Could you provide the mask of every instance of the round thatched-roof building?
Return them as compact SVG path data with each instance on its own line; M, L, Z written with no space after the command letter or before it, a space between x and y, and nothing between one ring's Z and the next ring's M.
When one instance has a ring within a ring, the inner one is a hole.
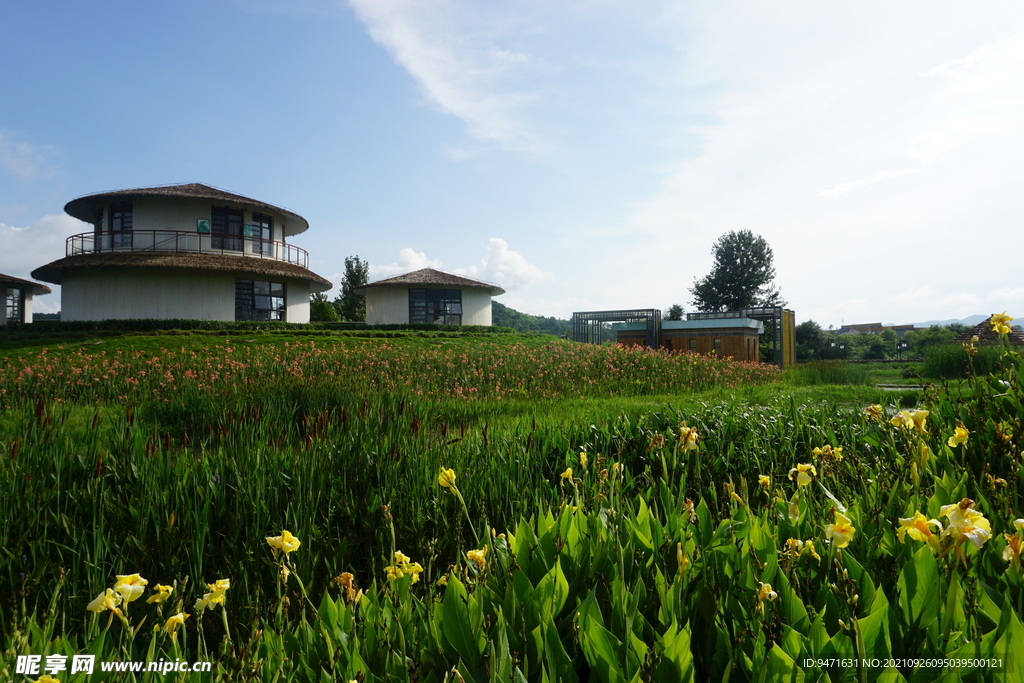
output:
M3 297L5 306L4 315L0 317L0 326L32 323L32 298L39 295L50 294L52 290L45 285L0 273L0 293Z
M409 324L426 323L468 325L491 325L491 297L502 294L506 291L496 285L433 269L428 268L371 283L354 291L366 297L366 322L370 324Z
M100 193L76 198L65 206L66 213L93 226L91 231L68 237L65 257L34 270L33 277L62 286L62 320L138 319L143 318L178 319L309 321L309 294L329 290L332 283L308 270L308 253L285 240L309 228L306 219L289 210L201 184L194 183Z

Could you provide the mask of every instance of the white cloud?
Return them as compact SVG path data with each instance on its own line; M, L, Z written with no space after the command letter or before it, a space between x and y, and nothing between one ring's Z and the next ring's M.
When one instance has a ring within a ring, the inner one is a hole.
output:
M529 285L554 280L554 275L530 264L521 254L508 248L508 243L502 238L490 238L486 253L480 264L458 269L454 273L497 284L509 292Z
M64 257L66 253L66 239L71 235L87 231L89 226L64 213L46 215L28 226L22 227L12 226L0 223L0 244L4 245L0 252L0 272L15 277L32 280L31 271L46 264ZM36 312L55 312L60 310L59 300L60 290L59 286L47 284L54 290L53 294L33 298L33 307Z
M916 168L905 168L896 170L882 171L870 177L844 183L834 185L818 193L820 197L834 198L846 194L851 190L860 187L872 185L880 183L896 178L917 173L920 171Z
M16 136L8 131L0 130L0 164L8 174L20 180L30 181L40 177L48 177L52 173L48 166L48 160L54 150L46 146L35 145L21 140Z
M418 252L411 248L407 247L399 251L398 259L389 264L381 265L369 264L369 282L375 281L425 268L441 269L442 264L441 260L429 259L424 252Z
M954 59L943 63L926 72L918 74L924 77L952 77L957 76L971 69L975 63L987 56L993 47L990 45L978 49L966 57L961 59Z
M499 44L505 18L493 15L481 17L487 10L473 3L457 0L443 0L428 3L415 0L350 0L351 5L373 39L387 50L398 63L414 78L431 105L464 121L471 137L512 150L534 150L539 146L536 137L522 122L522 109L536 98L536 93L515 84L524 69L531 67L531 57L525 53ZM470 148L451 149L448 154L465 155Z
M1018 287L1016 288L1004 288L992 291L985 297L985 301L1010 302L1024 301L1024 287Z

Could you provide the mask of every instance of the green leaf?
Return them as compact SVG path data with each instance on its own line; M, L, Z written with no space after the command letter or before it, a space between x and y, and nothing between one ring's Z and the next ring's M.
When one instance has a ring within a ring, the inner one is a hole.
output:
M687 627L679 628L677 623L673 622L665 633L660 637L658 642L661 650L661 658L657 667L654 672L653 680L663 683L692 683L695 679L692 653L690 647L690 633Z
M623 683L626 679L621 664L624 658L619 653L625 647L614 635L605 629L594 594L592 592L579 608L579 636L584 656L587 662L604 683Z
M482 652L482 638L474 632L473 623L479 623L479 615L471 615L471 603L476 604L457 577L452 575L449 580L442 603L442 631L446 639L473 671L479 666Z
M900 594L899 605L907 629L924 631L938 618L940 605L944 596L935 596L938 589L938 570L937 563L928 546L922 546L915 554L912 562L908 562L901 573L898 582Z

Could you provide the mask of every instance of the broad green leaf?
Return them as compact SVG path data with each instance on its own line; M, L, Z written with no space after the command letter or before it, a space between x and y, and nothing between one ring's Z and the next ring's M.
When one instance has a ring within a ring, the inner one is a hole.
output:
M471 669L476 669L479 665L482 652L481 643L482 638L476 633L473 624L479 622L479 615L471 615L471 607L475 602L458 578L452 574L446 588L442 604L442 630L446 639Z
M592 593L579 609L579 639L586 661L597 674L603 683L621 683L626 680L622 667L624 657L624 645L604 627L594 595Z
M899 606L907 627L914 630L926 630L938 616L940 607L946 596L935 596L938 586L938 570L937 563L928 546L923 546L915 553L913 561L906 563L898 581L900 595Z
M658 666L655 670L653 679L661 683L691 683L695 680L692 653L690 647L690 635L688 627L678 628L678 623L672 623L669 628L659 639L659 643L662 653Z

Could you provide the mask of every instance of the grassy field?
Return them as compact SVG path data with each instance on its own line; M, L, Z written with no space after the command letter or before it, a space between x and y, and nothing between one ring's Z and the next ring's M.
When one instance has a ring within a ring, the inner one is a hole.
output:
M797 375L758 365L640 350L578 345L539 335L252 333L68 334L56 338L0 339L0 622L4 636L1 680L38 680L15 671L17 656L93 654L100 661L208 661L210 672L168 674L173 681L356 681L938 680L937 670L923 665L809 666L806 660L920 655L987 660L948 670L949 680L1019 680L1021 671L989 662L1024 648L1020 570L1021 379L1019 358L1008 356L1004 373L927 391L880 392L867 374L833 370ZM73 673L53 671L58 681L168 680L159 673Z

